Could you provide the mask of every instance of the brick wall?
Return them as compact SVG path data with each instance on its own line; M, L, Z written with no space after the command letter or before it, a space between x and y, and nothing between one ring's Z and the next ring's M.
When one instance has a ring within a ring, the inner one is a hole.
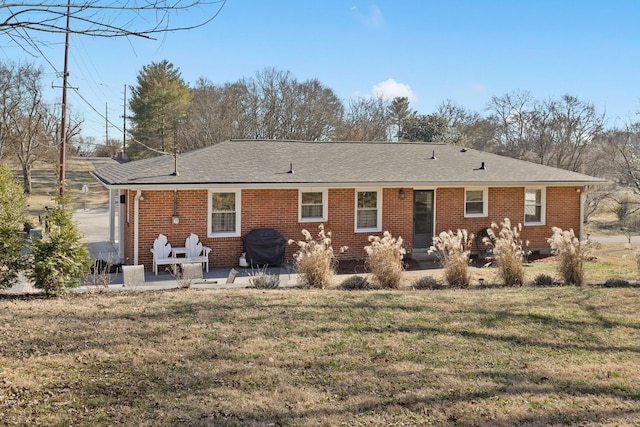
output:
M236 266L243 251L242 237L207 238L208 190L178 191L177 196L177 213L180 220L178 226L172 223L174 204L174 191L145 191L139 205L140 228L139 233L139 263L152 268L152 255L149 250L158 234L165 234L172 246L182 246L186 237L192 232L198 235L203 244L212 248L210 263L214 266ZM273 228L287 239L303 240L302 229L306 229L316 238L320 222L298 222L298 189L271 190L242 190L242 202L241 237L258 228ZM340 257L347 258L363 258L370 233L354 233L355 189L329 189L328 194L329 202L328 221L324 223L325 231L332 232L332 245L337 254L341 246L348 246L349 250ZM410 247L412 239L412 202L411 191L406 191L405 200L400 200L397 189L383 189L383 229L391 232L394 237L402 236L406 247ZM135 192L131 191L127 201L130 205L130 223L125 225L125 251L126 263L133 263L133 214ZM285 259L291 260L298 245L287 245Z
M490 226L492 222L500 223L508 217L513 225L524 224L524 187L508 187L506 188L488 188L488 216L477 218L464 218L464 188L441 188L436 190L436 234L449 230L465 229L470 232L475 234L483 228ZM521 234L522 240L528 240L530 249L548 251L549 247L546 239L551 236L551 227L556 226L566 230L572 228L578 236L580 232L580 194L578 190L582 187L546 187L546 220L544 225L536 225L524 226Z
M139 262L151 270L152 260L151 247L158 234L165 234L172 245L182 247L186 238L192 232L199 236L203 244L212 248L210 262L212 266L236 266L242 253L242 237L207 238L208 190L162 191L145 190L139 206L140 227L139 232ZM464 218L464 188L443 188L435 191L436 234L442 231L464 228L473 233L507 217L515 224L524 221L524 188L490 188L488 195L488 218ZM287 239L302 240L302 228L309 230L313 237L317 236L319 222L298 223L298 190L294 189L242 190L242 204L241 237L256 228L274 228ZM361 258L365 256L364 248L368 243L369 233L355 233L355 190L351 189L328 189L329 205L328 218L324 229L332 232L332 245L337 252L342 245L350 248L343 258ZM564 229L573 228L577 235L580 229L579 208L580 195L574 187L549 187L546 191L546 225L524 227L522 237L531 241L530 248L548 248L546 240L551 234L551 226L558 226ZM406 249L412 249L413 219L413 195L411 189L404 189L405 199L399 198L399 188L388 188L383 190L382 231L389 230L394 237L402 236ZM133 224L135 191L129 191L127 196L129 223L124 222L125 247L126 263L133 263ZM290 261L298 245L287 245L286 259ZM173 224L174 208L174 194L177 195L176 205L179 224Z

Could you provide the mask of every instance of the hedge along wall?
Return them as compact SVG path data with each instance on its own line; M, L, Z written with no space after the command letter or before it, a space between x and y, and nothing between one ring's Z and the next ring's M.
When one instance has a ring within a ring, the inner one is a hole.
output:
M242 237L257 228L273 228L287 239L303 240L302 229L306 229L317 238L319 222L298 222L298 189L255 189L242 191L241 224L241 237L207 238L208 190L182 190L177 192L177 214L180 220L178 225L172 223L174 212L174 191L143 190L144 200L140 201L139 261L149 271L152 265L152 255L150 251L154 240L160 234L165 234L172 246L183 246L185 238L192 232L198 235L203 244L212 248L210 266L236 266L243 251ZM390 231L394 237L403 236L406 248L411 248L413 224L413 201L411 191L405 190L405 199L399 199L399 188L389 188L382 191L383 208L382 231L377 233L355 233L355 189L328 189L328 221L324 223L325 230L332 233L332 246L338 256L340 246L348 246L349 250L339 257L346 259L365 258L365 247L371 234L382 235L383 231ZM127 263L133 263L133 230L132 226L125 226ZM287 245L285 259L291 262L298 245ZM130 192L131 214L133 219L134 192Z
M482 217L464 218L464 204L465 188L440 188L436 190L436 234L450 230L465 229L471 233L476 234L482 229L490 226L492 222L499 223L508 217L514 226L519 223L523 224L522 239L529 241L529 249L534 250L549 251L547 240L552 234L551 227L556 226L564 230L573 229L577 237L580 235L581 226L580 209L580 191L583 187L546 187L546 209L544 225L524 226L524 187L497 187L488 189L488 216Z

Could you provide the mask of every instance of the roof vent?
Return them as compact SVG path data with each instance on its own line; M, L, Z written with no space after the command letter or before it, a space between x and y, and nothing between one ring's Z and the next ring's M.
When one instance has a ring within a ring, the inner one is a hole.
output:
M432 153L432 155L431 159L434 160L436 159L435 152L434 150Z
M290 167L288 172L286 173L290 174L294 174L294 169L293 171L292 163L290 163Z
M485 162L482 162L480 168L477 170L485 170Z
M468 151L467 150L467 149L463 147L463 148L459 151L463 153Z

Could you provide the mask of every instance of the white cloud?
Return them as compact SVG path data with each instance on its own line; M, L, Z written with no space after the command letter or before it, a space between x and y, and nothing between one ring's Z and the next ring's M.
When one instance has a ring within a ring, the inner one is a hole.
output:
M370 8L369 13L365 13L361 12L357 6L351 6L350 10L358 21L363 24L368 26L375 27L379 26L383 24L383 15L381 10L377 5L372 5Z
M400 83L391 78L390 78L385 81L383 81L374 85L373 90L374 96L381 97L386 100L391 100L397 97L407 97L410 102L415 102L418 98L408 84Z

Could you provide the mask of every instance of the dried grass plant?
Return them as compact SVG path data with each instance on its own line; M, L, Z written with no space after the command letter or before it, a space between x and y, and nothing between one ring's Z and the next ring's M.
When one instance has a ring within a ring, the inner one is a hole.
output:
M498 269L498 273L505 285L512 286L523 286L525 279L525 272L523 264L525 251L522 247L528 245L528 242L524 242L520 237L522 226L519 222L517 226L512 226L509 218L505 218L500 224L492 223L491 228L487 229L488 237L483 238L483 242L488 246L492 246L492 254L491 258Z
M99 259L94 259L91 267L89 273L85 279L85 284L90 291L105 292L111 283L111 276L110 272L113 267L112 255L109 255L106 261Z
M588 253L588 249L587 245L582 244L579 239L575 236L573 229L563 231L560 227L552 227L553 235L547 240L550 245L552 254L558 256L558 273L566 285L571 284L581 286L585 283L584 263Z
M403 241L402 237L395 238L386 230L382 237L370 235L368 239L370 244L364 248L367 254L367 259L365 263L367 267L374 279L382 288L398 289L402 281L403 267L402 260L407 251L403 247Z
M249 273L249 282L252 287L258 289L274 289L279 287L280 283L280 279L279 275L269 273L267 265L262 268L258 269L258 271Z
M467 232L467 230L459 230L455 233L451 230L441 232L439 235L433 238L433 244L429 250L430 254L435 253L444 269L445 269L444 276L446 281L450 287L465 288L469 286L471 278L469 268L470 250L474 235Z
M320 224L317 239L314 239L309 231L305 229L301 230L305 240L297 241L289 239L288 244L297 244L300 249L294 254L295 266L298 275L298 282L301 286L322 289L329 287L332 283L333 278L336 270L336 260L331 243L331 231L325 232L323 224ZM345 246L340 249L341 253L349 249Z

